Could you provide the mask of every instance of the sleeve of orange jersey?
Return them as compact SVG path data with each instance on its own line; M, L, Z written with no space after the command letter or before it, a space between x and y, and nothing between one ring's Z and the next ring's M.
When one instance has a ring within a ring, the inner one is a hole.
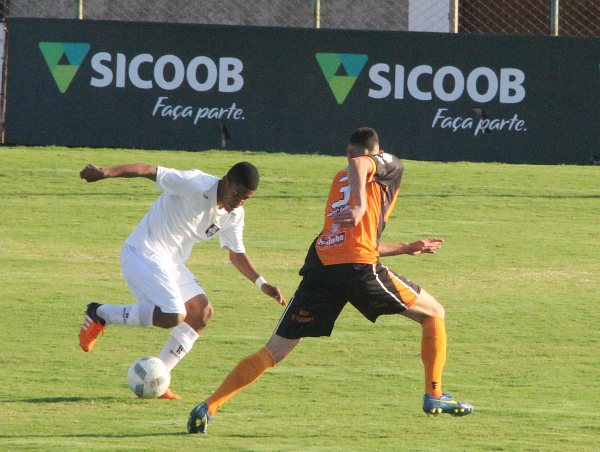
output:
M362 156L351 159L348 166L348 175L351 192L354 198L356 205L366 209L366 190L365 190L368 179L372 179L373 170L375 166L371 158L367 156Z
M348 179L351 193L354 199L355 203L350 209L337 214L334 218L334 222L338 224L342 227L354 227L359 223L366 211L367 206L366 195L366 184L372 179L375 167L373 160L367 156L361 156L349 160L348 171Z

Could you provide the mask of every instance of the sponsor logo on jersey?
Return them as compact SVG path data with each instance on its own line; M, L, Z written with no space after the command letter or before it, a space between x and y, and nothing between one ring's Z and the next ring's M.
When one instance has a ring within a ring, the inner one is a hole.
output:
M321 247L328 246L337 245L345 240L346 233L342 231L337 233L326 235L328 236L320 236L317 242L317 246Z
M218 224L214 223L205 231L206 236L209 238L216 234L220 229L220 227Z

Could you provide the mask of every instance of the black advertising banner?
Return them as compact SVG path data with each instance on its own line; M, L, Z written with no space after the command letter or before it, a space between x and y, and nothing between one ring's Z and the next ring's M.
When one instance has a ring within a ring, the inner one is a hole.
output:
M371 126L379 132L382 148L406 159L551 164L588 164L591 158L600 155L600 66L600 40L587 38L531 37L248 27L47 19L11 19L8 24L5 142L11 144L189 150L226 149L343 155L346 138L357 126Z

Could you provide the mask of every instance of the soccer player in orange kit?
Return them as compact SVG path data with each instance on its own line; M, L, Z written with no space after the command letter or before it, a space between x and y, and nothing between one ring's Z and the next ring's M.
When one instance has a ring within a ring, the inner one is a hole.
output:
M467 403L455 401L441 390L442 369L445 363L447 338L445 329L444 308L436 299L420 287L382 265L378 257L410 254L435 253L443 240L435 238L426 239L411 243L380 243L379 239L396 202L403 171L403 164L396 156L380 151L377 133L373 129L364 127L356 130L351 134L347 147L348 167L339 172L334 178L327 203L323 230L311 245L300 273L303 278L271 338L261 350L241 360L225 379L215 393L191 411L187 426L189 433L206 433L207 424L226 400L257 379L267 370L283 360L304 337L329 336L342 309L349 302L373 323L379 315L402 314L422 325L422 359L425 370L425 392L422 409L429 414L447 413L456 416L465 416L473 413L473 407Z

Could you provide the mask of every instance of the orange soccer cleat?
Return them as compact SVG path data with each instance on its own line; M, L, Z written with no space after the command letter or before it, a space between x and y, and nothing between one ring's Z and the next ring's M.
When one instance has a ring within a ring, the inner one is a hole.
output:
M91 351L100 333L104 334L105 326L104 327L105 322L102 318L98 316L96 312L99 306L102 306L98 303L89 303L87 306L85 319L80 331L79 336L81 349L86 352Z
M169 387L166 392L162 396L158 397L160 399L177 400L181 399L181 396L178 395L173 393Z

